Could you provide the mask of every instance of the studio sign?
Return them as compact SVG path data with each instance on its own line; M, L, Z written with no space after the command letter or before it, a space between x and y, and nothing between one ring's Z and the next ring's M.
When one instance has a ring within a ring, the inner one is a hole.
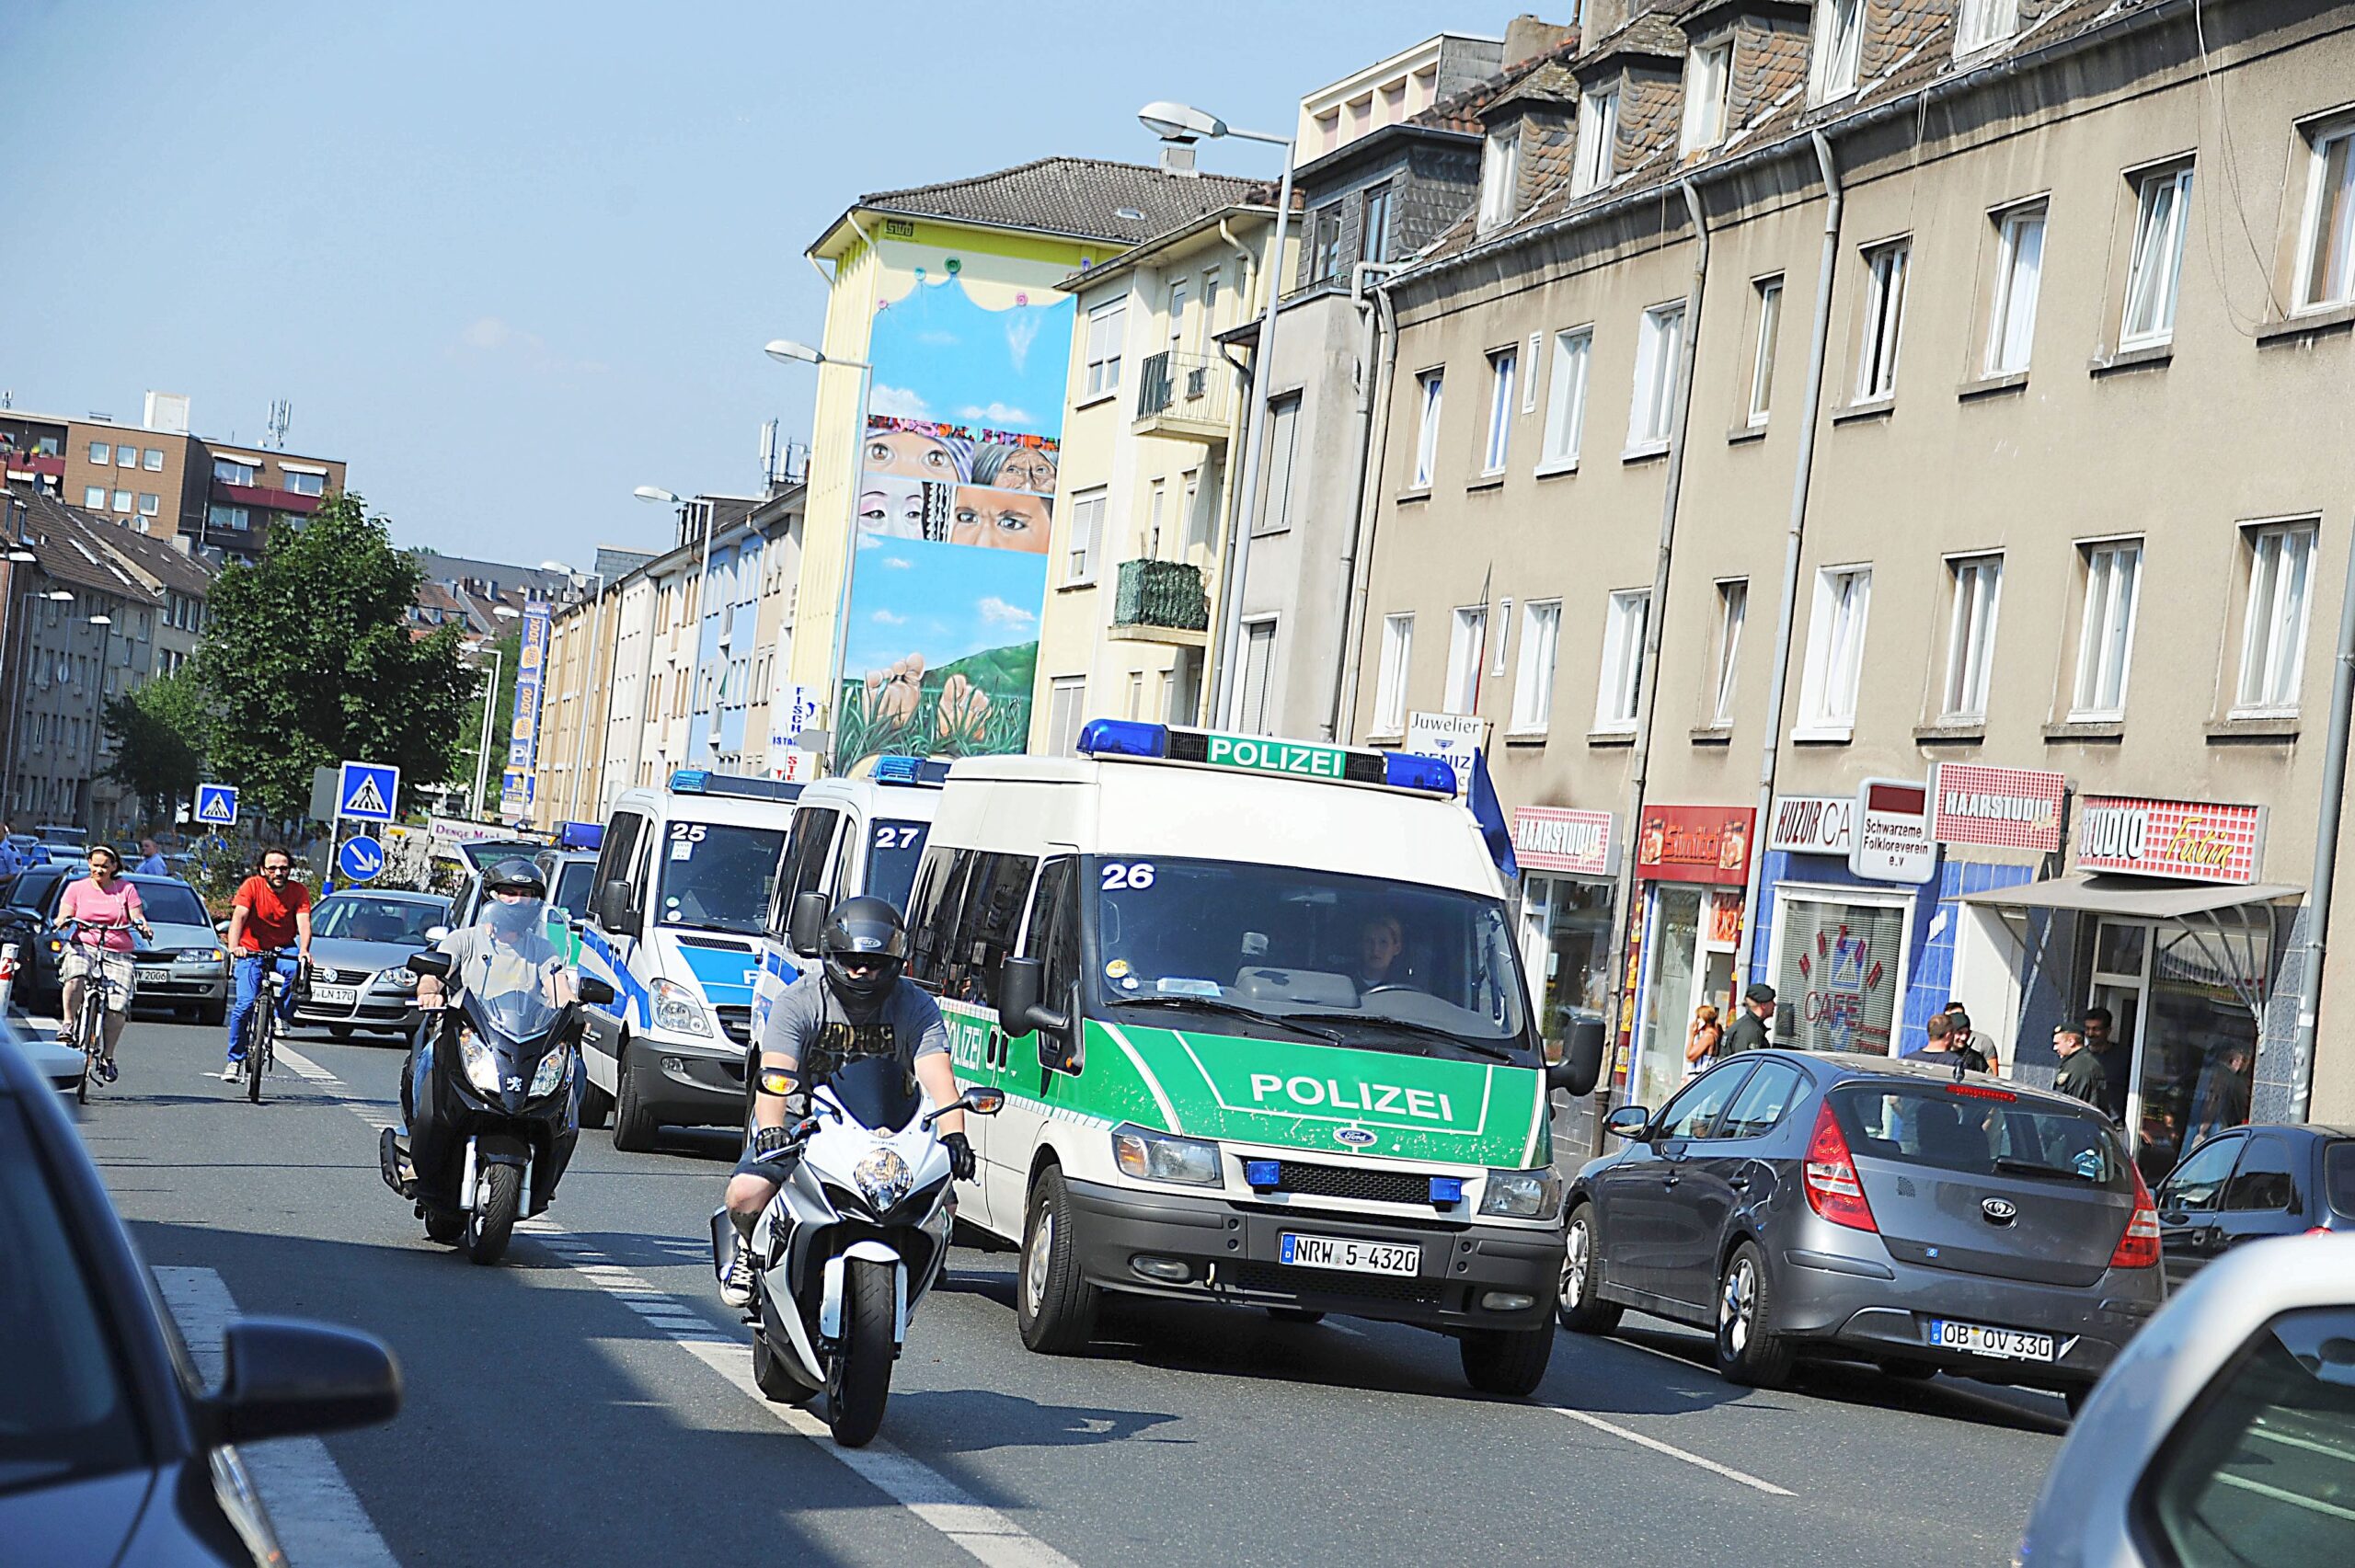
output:
M2078 864L2082 869L2178 877L2213 882L2246 883L2254 880L2264 825L2262 807L2098 796L2085 800L2078 823Z

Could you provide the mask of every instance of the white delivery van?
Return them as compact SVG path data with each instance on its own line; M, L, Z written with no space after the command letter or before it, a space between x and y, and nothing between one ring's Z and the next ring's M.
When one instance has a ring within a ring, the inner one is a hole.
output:
M1467 1379L1484 1391L1526 1394L1546 1368L1563 1251L1562 1178L1552 1163L1549 1087L1587 1093L1601 1068L1601 1028L1574 1030L1568 1061L1548 1070L1533 1020L1500 874L1444 761L1105 719L1085 727L1076 756L961 759L952 766L910 897L911 976L937 995L949 1019L959 1078L1005 1091L1003 1112L968 1123L982 1173L959 1191L959 1219L1019 1247L1017 1324L1031 1349L1059 1354L1086 1345L1104 1290L1245 1305L1310 1322L1327 1310L1428 1326L1457 1337Z
M580 973L609 980L616 1000L592 1013L582 1052L592 1087L583 1119L595 1126L610 1112L615 1146L625 1150L648 1150L663 1125L739 1125L742 1117L744 1061L762 938L799 784L680 769L661 789L633 789L619 797L603 830L588 917L581 926Z

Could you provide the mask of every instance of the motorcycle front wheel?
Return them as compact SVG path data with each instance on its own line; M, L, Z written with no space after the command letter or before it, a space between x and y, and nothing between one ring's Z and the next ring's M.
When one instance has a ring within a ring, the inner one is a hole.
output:
M873 1439L879 1427L888 1398L894 1356L895 1278L891 1270L876 1263L854 1260L848 1265L844 1309L844 1343L835 1361L834 1392L828 1424L837 1443L847 1448L861 1448Z
M514 1165L497 1164L488 1166L478 1180L476 1206L467 1218L463 1242L470 1260L478 1265L493 1265L504 1254L519 1213L523 1171Z

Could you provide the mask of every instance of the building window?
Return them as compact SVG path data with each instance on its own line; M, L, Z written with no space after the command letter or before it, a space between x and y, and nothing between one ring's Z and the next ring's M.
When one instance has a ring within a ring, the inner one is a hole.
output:
M1725 138L1732 43L1730 39L1693 50L1688 56L1684 86L1684 100L1680 151L1683 156L1715 147Z
M234 532L245 532L249 528L250 515L247 507L215 504L210 507L209 519L211 527Z
M1116 392L1120 381L1125 310L1124 303L1117 303L1092 310L1089 318L1083 397L1093 397Z
M1548 727L1557 660L1561 603L1557 601L1530 601L1523 606L1521 645L1514 692L1511 728L1517 732L1540 733Z
M1374 734L1402 733L1405 725L1407 684L1411 659L1415 617L1411 612L1387 614L1383 620L1377 681L1372 721Z
M1864 326L1856 387L1856 400L1866 403L1893 396L1910 246L1909 241L1898 241L1867 248L1867 281Z
M293 472L287 472L284 475L284 487L290 492L300 495L316 497L324 495L326 480L324 475Z
M1267 711L1272 679L1272 666L1277 636L1277 621L1271 617L1244 623L1243 675L1237 715L1238 727L1249 734L1268 734Z
M1588 90L1581 99L1573 163L1573 195L1582 195L1609 184L1615 172L1614 148L1619 104L1619 92L1614 88Z
M1989 376L2024 372L2029 366L2039 292L2047 211L2041 202L1999 214L1996 272L1992 298L1984 368Z
M1870 567L1827 568L1819 574L1802 687L1801 722L1796 738L1846 739L1852 734L1855 717L1871 591Z
M132 512L134 501L133 493L128 490L114 490L111 498L111 511L120 514L128 514Z
M144 449L143 455L144 469L151 472L161 472L164 467L165 454L162 449Z
M1386 262L1391 253L1390 239L1393 202L1393 186L1387 181L1368 189L1364 195L1363 217L1361 250L1362 259L1371 262Z
M1761 280L1756 284L1758 329L1746 422L1750 428L1762 428L1768 423L1774 380L1781 301L1784 288L1781 276Z
M1747 578L1735 578L1718 582L1717 627L1713 703L1710 711L1712 726L1729 727L1733 721L1739 658L1746 617Z
M1453 612L1443 704L1446 712L1461 714L1476 711L1488 613L1486 605L1456 608Z
M2017 0L1959 0L1956 55L1960 56L2012 37L2016 26Z
M1341 270L1342 209L1338 200L1327 204L1313 213L1310 220L1310 272L1307 281L1312 283L1338 277Z
M1051 755L1071 756L1075 754L1076 743L1084 722L1086 684L1084 676L1055 677L1051 682L1048 749Z
M1816 104L1854 92L1857 85L1866 17L1864 0L1817 0L1810 52L1809 104Z
M2086 585L2072 719L2110 720L2122 716L2137 602L2142 544L2138 540L2087 546L2085 551Z
M1484 151L1478 212L1478 229L1485 231L1511 221L1516 208L1520 151L1520 132L1518 126L1488 135Z
M90 464L98 466L106 466L110 464L111 454L111 448L109 443L93 441L89 444L88 458Z
M1608 602L1594 727L1601 732L1623 733L1636 728L1641 692L1644 647L1648 617L1649 595L1645 589L1612 593Z
M2128 349L2155 346L2171 340L2193 176L2193 168L2187 166L2142 176L2138 184L2137 214L2120 345Z
M2355 118L2341 117L2306 129L2311 149L2305 220L2303 230L2298 300L2300 309L2320 308L2355 301Z
M1107 503L1107 492L1102 487L1076 494L1074 498L1072 527L1068 544L1065 581L1075 585L1094 580L1097 542L1102 536L1102 524Z
M1541 461L1544 467L1574 466L1580 456L1592 329L1583 327L1556 333Z
M217 482L233 485L249 486L256 483L256 468L251 464L224 458L215 458L213 475Z
M1415 452L1414 487L1426 488L1432 483L1442 401L1443 372L1434 370L1423 372L1418 379L1419 394L1419 420Z
M1947 721L1975 721L1984 719L2000 598L2004 557L1999 555L1959 558L1949 563L1952 578L1952 602L1946 672L1941 716Z
M116 450L116 462L118 466L125 469L135 468L140 461L139 448L127 444L119 446Z
M1271 405L1269 415L1266 485L1264 501L1253 532L1261 535L1283 532L1291 527L1290 510L1301 403L1300 395L1293 395Z
M2236 710L2246 712L2293 713L2298 705L2311 593L2310 580L2318 530L2313 522L2257 528L2246 532L2250 555L2250 576Z
M141 516L153 518L160 514L160 495L143 493L138 498L138 510Z
M1666 449L1672 431L1684 322L1684 305L1681 301L1650 308L1643 314L1628 440L1628 455L1645 455Z
M1484 452L1483 475L1499 475L1507 465L1517 376L1518 354L1515 349L1508 348L1495 351L1488 356L1492 387L1491 409Z
M95 511L103 510L107 502L107 488L103 486L89 486L85 488L83 505L84 509Z

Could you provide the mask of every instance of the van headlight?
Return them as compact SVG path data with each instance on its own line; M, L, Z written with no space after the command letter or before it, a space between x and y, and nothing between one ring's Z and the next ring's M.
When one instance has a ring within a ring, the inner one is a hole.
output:
M654 1024L660 1030L689 1035L709 1035L711 1026L701 998L688 987L668 979L656 978L649 986Z
M1490 1170L1487 1174L1479 1209L1480 1215L1527 1219L1548 1219L1556 1213L1561 1201L1562 1183L1559 1172L1549 1166L1525 1170Z
M462 1026L457 1036L468 1082L479 1091L494 1094L500 1092L500 1077L495 1051L470 1027Z
M1174 1136L1124 1124L1110 1133L1116 1164L1122 1173L1136 1179L1177 1184L1215 1186L1223 1184L1218 1143Z
M560 1084L569 1068L569 1046L560 1045L548 1052L540 1062L530 1085L529 1095L535 1098L553 1093Z

